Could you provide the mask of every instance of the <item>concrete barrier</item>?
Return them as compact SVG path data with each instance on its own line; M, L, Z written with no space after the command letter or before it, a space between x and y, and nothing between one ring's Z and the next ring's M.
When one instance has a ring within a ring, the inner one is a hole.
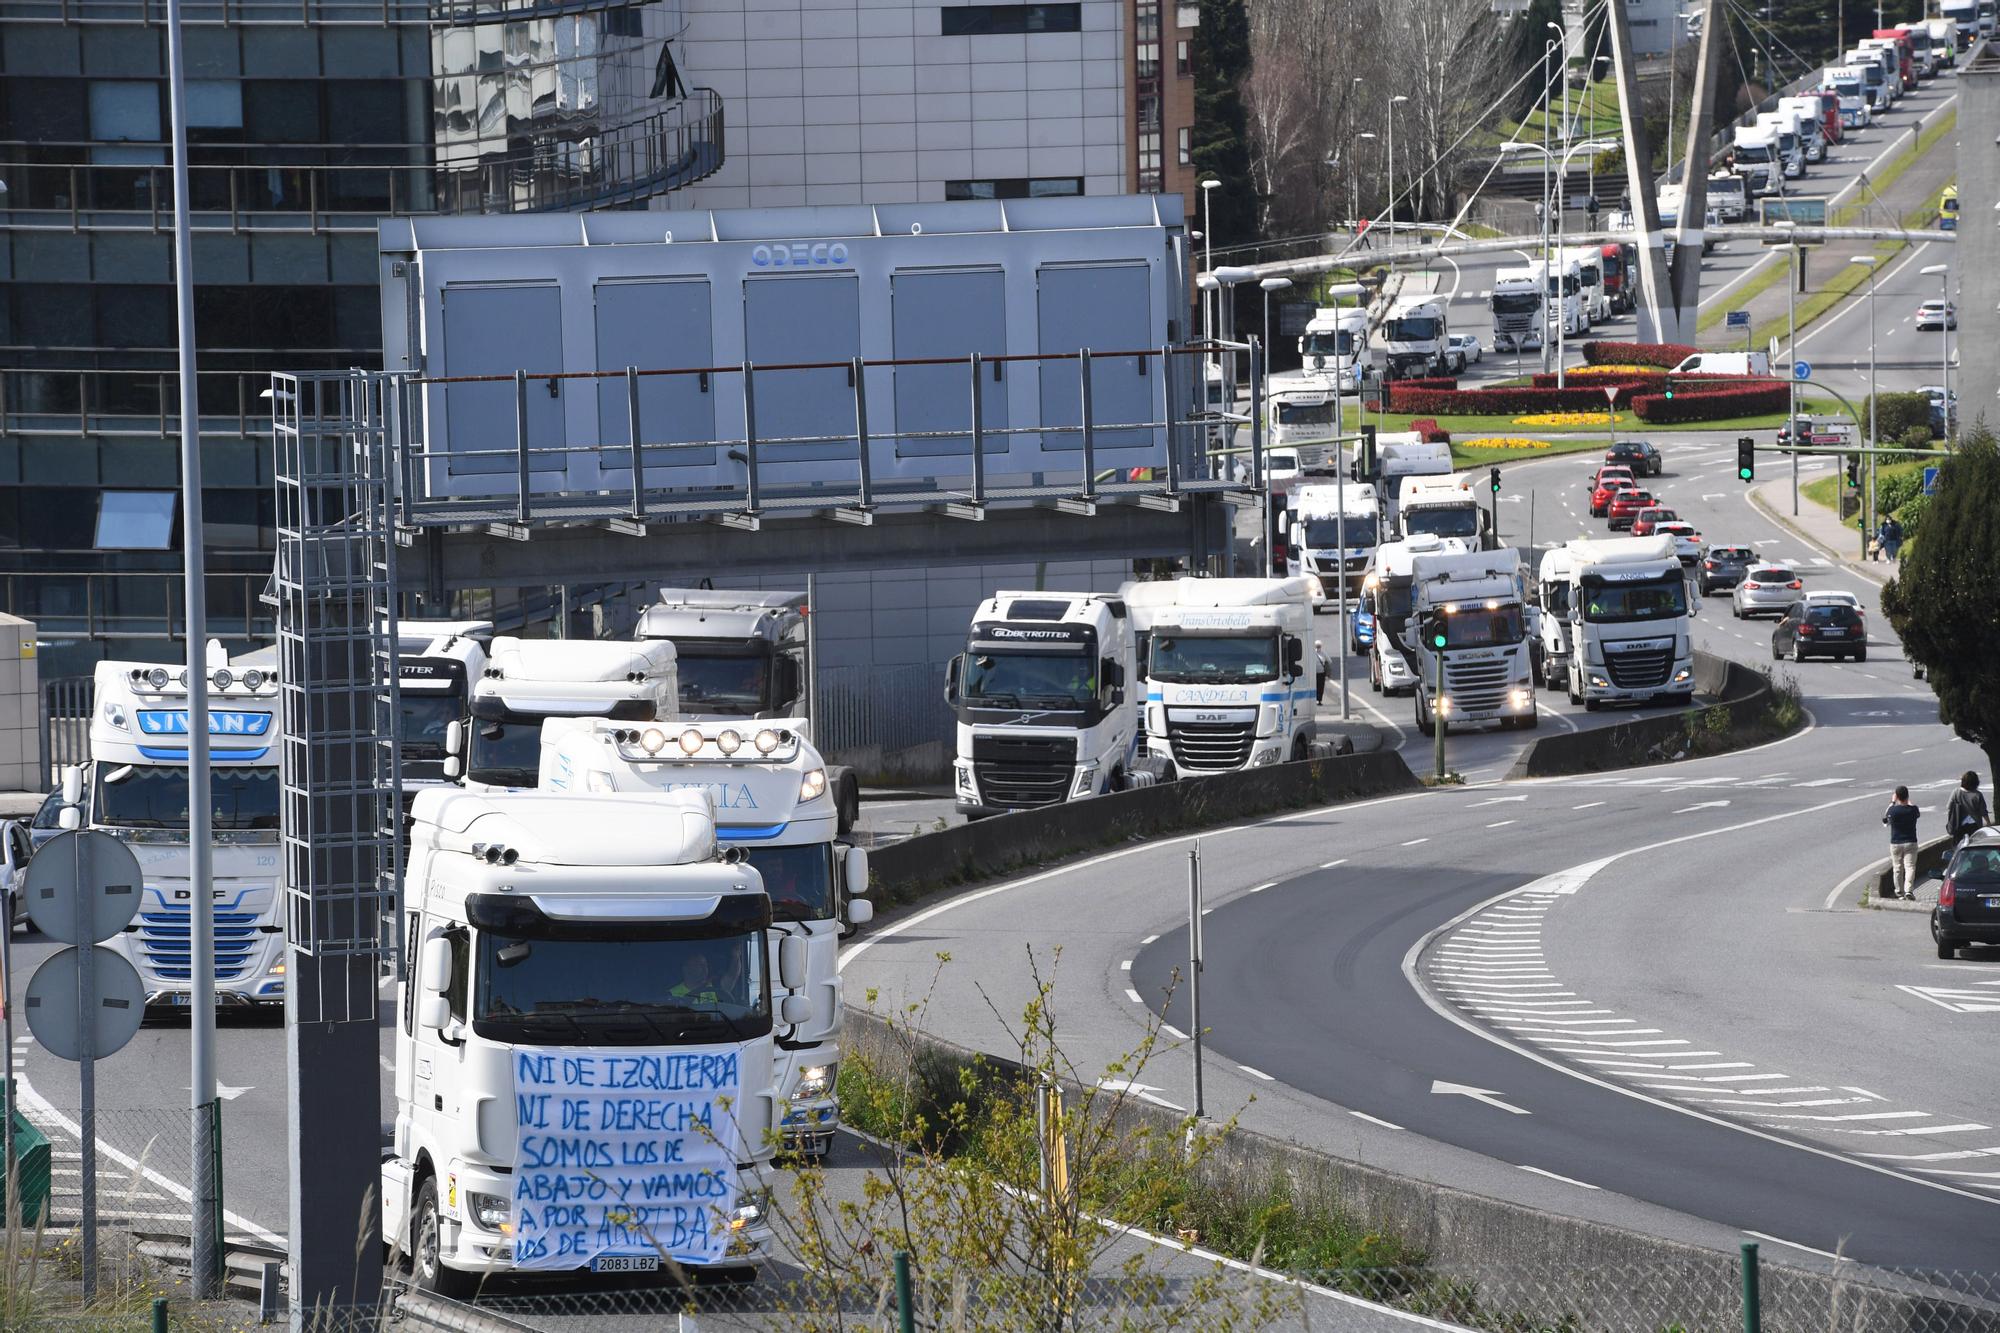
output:
M1739 1314L1739 1257L1406 1177L1239 1128L1214 1128L1219 1140L1194 1168L1197 1180L1231 1198L1233 1191L1266 1202L1272 1185L1291 1190L1295 1198L1336 1207L1368 1231L1392 1234L1427 1255L1424 1272L1473 1292L1483 1313L1504 1321L1481 1327L1652 1329L1735 1327ZM1764 1328L1839 1330L1843 1333L1902 1333L1922 1329L1949 1329L1953 1333L2000 1333L2000 1306L1890 1274L1844 1266L1836 1273L1784 1267L1768 1252L1760 1269ZM948 1101L1026 1095L1032 1072L1003 1057L978 1054L850 1007L842 1037L845 1059L865 1061L873 1072ZM1117 1129L1126 1145L1180 1143L1188 1119L1179 1113L1129 1098L1119 1104ZM1364 1294L1395 1286L1399 1274L1385 1274L1380 1286L1314 1273L1312 1278ZM911 1107L941 1124L931 1106Z
M1320 805L1417 788L1418 783L1398 753L1382 752L1343 755L1198 778L990 818L916 837L870 852L871 897L880 909L906 904L950 886L991 878L1097 848L1217 825L1274 811Z
M1726 731L1741 727L1746 720L1762 714L1774 697L1768 677L1754 669L1698 651L1694 655L1696 693L1712 702L1689 709L1639 714L1628 720L1574 733L1540 735L1515 764L1509 777L1558 776L1630 767L1660 760L1688 747L1691 733L1727 722Z
M1920 845L1915 862L1915 879L1919 881L1932 877L1942 877L1944 869L1959 840L1953 837L1942 837ZM1893 867L1886 864L1876 873L1871 896L1876 900L1893 899ZM1890 803L1886 794L1882 802L1885 807Z

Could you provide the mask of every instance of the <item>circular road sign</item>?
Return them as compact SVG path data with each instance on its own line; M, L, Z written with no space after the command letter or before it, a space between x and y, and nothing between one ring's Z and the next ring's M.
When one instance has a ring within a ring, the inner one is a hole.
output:
M80 950L72 946L50 956L37 969L27 986L24 1007L29 1028L40 1045L59 1058L75 1061L81 1057L81 1013L79 1006ZM95 945L84 945L92 951L95 996L87 1006L92 1023L92 1058L106 1057L125 1046L138 1031L144 1015L145 997L141 981L132 964L120 954Z
M1792 366L1792 375L1795 380L1804 381L1811 379L1812 368L1809 362L1801 360L1794 362Z
M93 943L121 932L133 919L140 904L143 878L135 856L125 844L109 834L89 830L65 832L47 842L30 861L24 886L26 908L36 927L52 939L69 944Z

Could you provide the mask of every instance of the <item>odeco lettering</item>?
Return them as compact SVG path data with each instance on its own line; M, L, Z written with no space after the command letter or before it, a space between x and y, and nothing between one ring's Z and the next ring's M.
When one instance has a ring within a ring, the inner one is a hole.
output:
M774 269L845 266L849 260L848 246L841 242L817 243L796 242L789 244L755 246L752 255L754 267Z

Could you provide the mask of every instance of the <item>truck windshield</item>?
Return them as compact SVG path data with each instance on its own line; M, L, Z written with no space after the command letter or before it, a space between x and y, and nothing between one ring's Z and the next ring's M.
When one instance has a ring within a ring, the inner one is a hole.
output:
M836 914L831 863L832 849L827 843L783 847L749 847L748 852L749 864L760 871L775 919L790 921L828 920Z
M1382 583L1375 591L1375 614L1379 620L1392 627L1400 627L1408 618L1412 601L1410 580L1405 578Z
M769 661L763 655L721 654L677 641L678 685L681 702L693 713L752 716L766 708Z
M1435 534L1441 537L1476 537L1480 529L1480 512L1475 504L1428 507L1405 510L1403 518L1404 535Z
M535 788L538 780L542 717L510 714L505 719L479 719L472 725L466 775L471 781L498 786Z
M1567 582L1550 582L1542 584L1541 595L1544 610L1554 617L1567 617L1570 606L1570 589Z
M1412 316L1390 319L1386 326L1386 338L1392 342L1422 342L1434 340L1442 336L1442 321L1434 317Z
M1521 607L1517 603L1494 608L1480 607L1459 610L1446 617L1447 633L1447 648L1485 647L1519 643L1524 636L1524 620Z
M1615 279L1621 276L1623 271L1623 263L1621 258L1614 254L1606 254L1602 260L1602 270L1607 279Z
M1356 344L1355 333L1351 330L1308 332L1302 339L1301 355L1345 358L1354 354Z
M1625 581L1607 581L1595 575L1586 575L1582 581L1583 612L1585 620L1594 623L1614 623L1678 618L1686 614L1685 580L1679 573L1666 573L1650 579Z
M406 689L399 693L401 708L401 745L404 758L439 758L443 756L447 729L450 723L463 717L464 706L455 694L413 693Z
M1155 630L1152 636L1147 674L1151 679L1184 683L1234 683L1266 681L1276 677L1277 646L1274 634L1193 635Z
M1741 163L1767 163L1772 159L1769 144L1739 144L1735 150L1735 159Z
M1349 515L1344 521L1346 549L1373 547L1378 543L1377 516L1371 515ZM1339 546L1341 521L1331 517L1309 518L1305 524L1305 545L1310 548L1332 549Z
M562 921L559 935L481 930L476 943L474 1026L479 1035L496 1040L527 1040L556 1045L703 1044L762 1035L770 1026L761 930L691 939L664 938L645 923L609 922L589 927Z
M1517 315L1531 315L1537 312L1541 304L1540 293L1530 292L1495 293L1491 299L1491 307L1496 314Z
M1310 404L1279 401L1276 405L1276 424L1283 426L1332 425L1334 420L1332 401Z
M1561 275L1548 275L1545 280L1547 295L1552 296L1559 295L1558 288L1560 284L1560 295L1575 295L1578 290L1578 281L1574 275L1565 274Z
M94 806L94 822L101 826L185 830L188 824L188 775L184 767L136 765L102 766ZM217 830L275 830L279 829L278 772L274 765L211 768L211 803L213 827Z
M968 702L1003 707L1034 708L1081 711L1093 704L1097 691L1093 656L1080 648L1074 651L1004 652L990 650L967 654L962 696Z

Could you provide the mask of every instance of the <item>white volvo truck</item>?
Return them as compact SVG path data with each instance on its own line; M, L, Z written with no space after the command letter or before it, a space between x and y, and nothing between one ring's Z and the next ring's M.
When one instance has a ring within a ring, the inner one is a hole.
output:
M713 803L717 839L741 850L760 874L772 907L774 951L785 937L803 940L807 950L807 995L814 1007L806 1022L781 1027L776 1038L782 1111L778 1129L792 1146L814 1155L825 1153L839 1124L836 1089L842 1009L838 965L839 939L872 919L865 850L836 842L837 818L825 764L802 731L783 720L748 723L711 720L642 726L576 718L544 723L539 789L557 794L706 792Z
M1537 588L1540 604L1539 626L1540 650L1538 680L1547 689L1563 688L1568 682L1572 639L1570 617L1570 600L1572 559L1566 542L1543 553L1537 576Z
M284 911L281 892L278 693L275 673L260 667L231 667L218 641L207 645L208 677L189 683L184 666L107 661L96 664L81 825L118 837L132 849L144 877L143 895L133 925L107 942L134 964L151 1006L184 1006L190 1001L192 954L188 762L190 690L206 690L211 773L214 988L219 1006L280 1006L284 998Z
M493 640L486 669L472 687L472 723L449 737L446 772L469 787L526 788L534 787L540 767L542 723L549 718L592 717L635 723L671 720L679 715L676 646L666 641L625 642L581 639L536 640L502 637Z
M802 942L784 941L775 979L769 969L771 905L755 869L719 846L706 793L585 797L430 788L415 796L403 932L411 973L401 987L394 1041L394 1139L381 1167L384 1238L410 1260L419 1286L462 1299L491 1274L625 1274L658 1270L666 1260L702 1269L754 1267L768 1253L772 1236L756 1174L774 1155L777 1101L774 1030L807 1014Z
M1518 551L1508 550L1423 553L1413 559L1411 586L1412 601L1404 632L1418 675L1414 710L1420 732L1431 736L1434 727L1497 722L1501 729L1535 728L1538 724L1525 580ZM1445 640L1441 650L1433 639L1440 632ZM1442 666L1442 693L1438 692L1440 658Z
M464 723L470 717L472 684L483 676L494 626L489 621L398 620L397 624L401 778L404 791L443 783L451 724Z
M1353 603L1373 553L1381 538L1381 513L1373 488L1368 483L1348 482L1343 485L1314 482L1295 487L1290 498L1286 565L1288 574L1314 578L1313 609L1323 612L1339 604L1341 580L1346 582L1346 601Z
M945 698L956 708L954 778L955 808L970 819L1080 799L1156 781L1164 766L1157 756L1141 756L1135 633L1126 603L1120 596L1084 592L1001 591L979 605L972 620L966 650L948 664Z
M811 639L808 630L809 607L803 592L661 587L658 602L641 613L635 636L641 640L667 640L675 647L680 714L691 719L795 719L812 739L814 719L808 719ZM860 791L858 776L847 766L827 765L826 772L843 833L850 832L859 815Z
M1668 536L1577 541L1569 544L1571 652L1568 681L1569 700L1594 711L1606 702L1691 702L1694 687L1691 624L1697 606L1688 593L1686 573Z
M1315 738L1315 707L1324 672L1313 636L1313 594L1308 578L1297 576L1278 579L1179 578L1173 582L1173 600L1150 608L1149 646L1144 666L1147 753L1167 759L1178 778L1245 769L1308 758Z
M1539 266L1511 266L1497 270L1489 301L1493 319L1493 340L1495 351L1520 351L1540 348L1543 341L1545 296Z
M1430 533L1386 543L1377 548L1373 564L1364 580L1356 622L1357 646L1369 656L1370 688L1379 693L1397 694L1414 690L1416 682L1414 659L1402 636L1412 608L1412 581L1415 559L1420 555L1467 551L1472 547L1462 539L1442 539Z

